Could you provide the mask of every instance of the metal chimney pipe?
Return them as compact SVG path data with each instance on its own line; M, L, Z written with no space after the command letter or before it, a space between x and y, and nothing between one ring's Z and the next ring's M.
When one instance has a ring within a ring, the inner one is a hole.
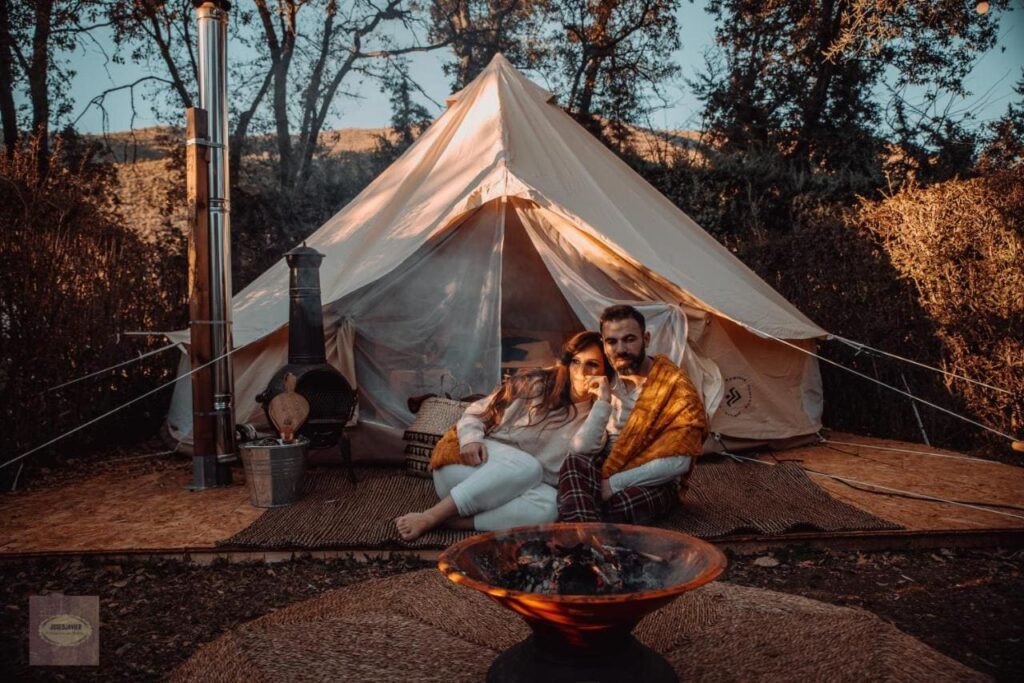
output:
M227 26L230 3L225 0L193 0L197 13L200 108L206 111L208 118L208 140L197 142L208 147L208 240L205 246L208 250L209 276L209 320L193 320L192 325L209 325L212 357L221 359L212 364L212 380L215 460L198 468L194 462L194 489L230 484L230 470L224 463L234 459L235 451L232 362L226 355L232 349L231 312L232 283L231 274L227 100Z

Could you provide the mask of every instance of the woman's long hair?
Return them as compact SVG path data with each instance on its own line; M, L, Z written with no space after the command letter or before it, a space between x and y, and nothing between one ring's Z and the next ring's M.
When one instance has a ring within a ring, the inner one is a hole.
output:
M519 373L508 378L482 414L481 419L488 433L501 423L505 411L514 399L524 399L531 402L529 421L530 425L538 424L553 416L561 416L560 423L570 422L576 415L576 408L571 399L571 384L569 370L572 359L578 353L594 345L603 353L602 338L598 332L585 331L576 334L563 344L561 356L553 366ZM611 378L613 369L605 357L604 362L604 375Z

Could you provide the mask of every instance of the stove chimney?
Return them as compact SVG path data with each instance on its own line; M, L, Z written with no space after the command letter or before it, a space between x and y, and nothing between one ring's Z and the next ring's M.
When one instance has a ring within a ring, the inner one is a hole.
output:
M284 254L290 270L289 355L289 364L325 364L326 360L324 340L322 307L319 278L319 267L325 255L303 244Z

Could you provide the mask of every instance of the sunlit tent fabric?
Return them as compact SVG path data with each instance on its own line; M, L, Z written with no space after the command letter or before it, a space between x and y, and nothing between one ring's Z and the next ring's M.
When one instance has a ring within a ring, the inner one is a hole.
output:
M360 429L398 435L413 420L405 399L422 393L488 393L510 369L552 361L562 340L581 328L596 329L599 312L612 303L631 303L644 312L652 332L652 352L665 353L686 369L704 395L712 432L737 440L770 441L811 434L821 428L822 394L817 359L768 337L779 337L810 351L825 333L553 103L553 95L529 81L499 54L472 83L448 99L448 108L401 157L305 242L326 255L320 271L328 358L358 386ZM287 357L288 269L283 258L233 298L235 403L237 421L266 422L255 399ZM190 440L191 399L188 381L178 382L167 421L172 435ZM360 457L395 457L397 453L365 452ZM172 336L187 343L185 332Z

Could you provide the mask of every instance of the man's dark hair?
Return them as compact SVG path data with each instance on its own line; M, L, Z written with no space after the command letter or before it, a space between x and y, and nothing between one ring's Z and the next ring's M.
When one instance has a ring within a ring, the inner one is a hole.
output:
M616 305L607 308L601 313L599 329L603 330L603 326L606 322L629 319L635 320L639 325L642 335L645 331L646 327L644 316L635 308L629 305Z

